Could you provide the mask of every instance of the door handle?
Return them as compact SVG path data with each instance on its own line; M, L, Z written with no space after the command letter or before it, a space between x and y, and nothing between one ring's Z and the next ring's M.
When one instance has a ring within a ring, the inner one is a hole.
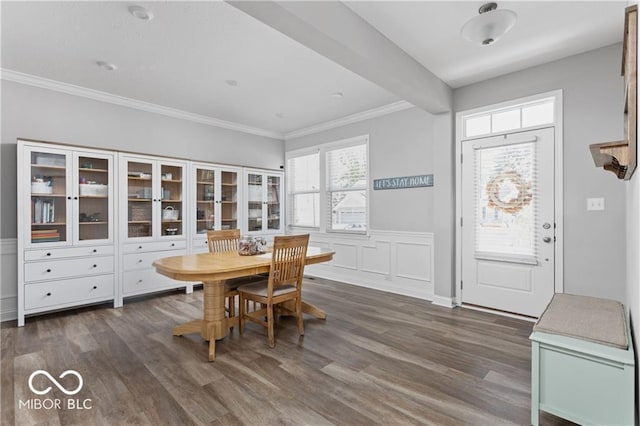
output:
M551 237L544 237L543 240L546 243L550 243L551 241Z

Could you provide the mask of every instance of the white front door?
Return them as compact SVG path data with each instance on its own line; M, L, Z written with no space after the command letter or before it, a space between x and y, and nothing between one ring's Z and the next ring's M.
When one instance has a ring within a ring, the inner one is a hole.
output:
M548 128L512 134L462 141L462 302L538 318L554 294L554 251L555 235L554 212L554 128Z

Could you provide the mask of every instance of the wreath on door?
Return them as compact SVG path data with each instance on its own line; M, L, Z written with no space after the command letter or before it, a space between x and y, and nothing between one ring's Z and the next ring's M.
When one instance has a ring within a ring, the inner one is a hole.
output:
M518 172L512 170L505 171L491 178L487 184L486 188L486 192L488 196L488 206L511 214L517 213L530 203L532 199L532 187L531 182L526 182Z

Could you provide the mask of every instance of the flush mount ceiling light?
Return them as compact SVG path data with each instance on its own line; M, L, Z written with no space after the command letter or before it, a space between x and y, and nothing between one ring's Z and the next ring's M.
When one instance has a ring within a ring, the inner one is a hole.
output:
M238 86L238 82L235 80L231 80L231 79L229 80L225 80L225 83L230 86L234 87Z
M98 66L102 69L108 71L113 71L117 69L116 65L113 64L108 62L102 61L97 61L96 64Z
M136 18L141 20L148 21L152 20L154 16L152 12L151 12L147 9L141 6L136 5L132 5L128 7L128 12Z
M503 9L497 10L497 4L492 2L482 5L479 9L479 15L472 18L461 28L461 35L466 39L477 44L485 46L495 43L515 25L517 18L516 13L510 10Z
M343 99L344 95L342 92L337 92L332 94L331 93L331 97L337 100Z

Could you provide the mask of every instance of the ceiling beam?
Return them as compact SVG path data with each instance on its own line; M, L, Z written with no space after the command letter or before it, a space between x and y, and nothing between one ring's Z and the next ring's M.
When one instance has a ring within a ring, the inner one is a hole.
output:
M227 1L231 5L351 71L407 101L431 113L440 113L452 110L452 93L451 88L341 2L313 1L278 2L264 1Z

